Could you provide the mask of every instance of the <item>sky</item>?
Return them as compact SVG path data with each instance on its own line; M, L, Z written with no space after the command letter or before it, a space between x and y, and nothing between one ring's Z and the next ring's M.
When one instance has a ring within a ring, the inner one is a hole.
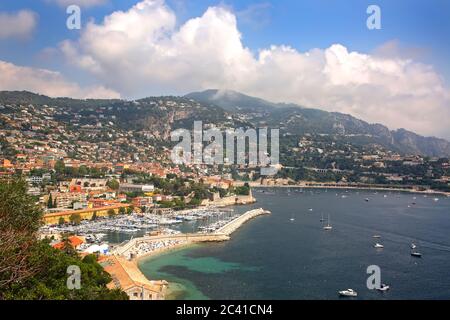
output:
M68 96L78 98L119 98L132 99L155 95L181 94L213 88L222 90L231 89L277 102L292 102L302 106L347 113L369 122L386 124L390 129L405 128L424 135L431 135L450 139L450 40L450 1L446 0L266 0L19 0L1 0L0 5L0 90L27 90L51 96ZM81 30L71 30L66 27L67 7L73 3L81 7ZM365 23L370 15L366 11L369 5L377 5L381 11L381 29L369 30Z

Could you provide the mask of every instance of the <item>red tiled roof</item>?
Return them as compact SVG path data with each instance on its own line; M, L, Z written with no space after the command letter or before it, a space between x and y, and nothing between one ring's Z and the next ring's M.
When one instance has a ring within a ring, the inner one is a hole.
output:
M71 245L75 248L76 248L80 245L84 243L84 241L80 238L76 236L70 236L68 239ZM60 242L52 246L57 249L62 249L64 246L64 242Z

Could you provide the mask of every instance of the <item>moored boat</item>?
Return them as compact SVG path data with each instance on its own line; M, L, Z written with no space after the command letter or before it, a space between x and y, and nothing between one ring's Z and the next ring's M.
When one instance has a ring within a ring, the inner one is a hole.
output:
M343 297L357 297L357 292L352 289L349 289L345 290L339 291L339 295Z

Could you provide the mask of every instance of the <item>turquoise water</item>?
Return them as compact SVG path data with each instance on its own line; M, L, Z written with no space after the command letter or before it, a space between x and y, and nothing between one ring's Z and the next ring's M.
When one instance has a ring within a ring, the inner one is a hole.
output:
M336 299L338 290L352 288L358 291L358 299L450 299L450 198L440 197L438 202L431 197L406 193L377 193L366 191L320 190L297 192L293 189L289 192L285 188L267 192L255 192L258 204L238 208L242 211L260 207L273 211L271 215L258 217L248 222L232 235L232 239L227 242L196 245L140 262L140 268L149 279L164 279L171 282L172 299ZM391 290L385 293L369 290L366 286L367 275L366 270L369 265L378 265L381 269L382 282L391 285ZM416 243L423 256L420 260L410 256L410 242ZM331 232L324 231L320 220L322 215L326 218L330 215L333 228ZM379 241L386 247L379 251L372 246ZM374 234L381 235L381 239L373 239Z
M170 288L172 292L169 298L176 299L193 299L198 300L209 299L201 291L196 288L195 284L188 280L178 277L174 274L163 271L166 266L176 266L184 269L188 272L197 273L201 273L207 275L218 275L229 272L238 270L244 272L256 271L258 268L251 268L240 265L239 263L227 262L211 257L203 257L195 258L189 257L186 253L199 247L198 245L194 245L188 249L181 249L153 258L148 259L139 265L140 269L148 276L151 275L153 279L164 279L170 282Z

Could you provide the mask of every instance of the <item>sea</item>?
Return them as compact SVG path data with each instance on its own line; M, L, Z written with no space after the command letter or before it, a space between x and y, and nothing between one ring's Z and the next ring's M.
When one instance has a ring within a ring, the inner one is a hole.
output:
M241 212L260 207L271 211L270 215L257 217L241 226L227 242L198 244L141 261L138 266L148 279L164 279L170 283L168 299L187 300L201 299L240 300L258 299L265 300L329 300L340 299L338 292L350 288L358 292L358 297L349 299L375 300L380 299L450 299L450 197L386 191L360 190L283 188L253 190L258 203L235 208ZM368 288L367 281L372 274L367 272L374 266L379 267L381 282L391 287L388 291L382 292ZM422 258L412 257L411 243L417 246L416 251L422 254ZM332 230L324 231L323 225L330 223ZM378 242L385 247L379 250L373 246Z

